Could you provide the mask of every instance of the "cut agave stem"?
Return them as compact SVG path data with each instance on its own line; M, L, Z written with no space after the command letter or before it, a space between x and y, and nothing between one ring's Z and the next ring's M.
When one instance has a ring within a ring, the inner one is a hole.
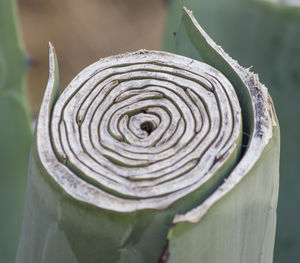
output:
M250 253L255 258L259 255L268 262L272 259L278 186L279 133L276 117L266 88L260 84L256 75L241 67L210 39L197 23L190 11L184 9L182 20L189 37L204 58L206 63L166 52L142 50L101 59L80 72L62 93L58 95L58 70L56 57L53 46L49 44L50 68L49 79L39 116L30 164L30 172L26 211L17 262L141 262L196 262L200 259L204 262L230 262L250 262ZM248 134L248 141L242 138L244 133Z

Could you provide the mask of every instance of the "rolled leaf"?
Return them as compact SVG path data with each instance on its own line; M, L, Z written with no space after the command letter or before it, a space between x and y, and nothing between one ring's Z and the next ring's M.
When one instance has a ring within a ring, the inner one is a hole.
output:
M15 1L11 0L1 0L0 3L0 212L0 262L13 262L15 259L22 222L25 200L25 196L28 159L30 148L32 134L30 124L27 103L24 88L24 76L26 69L26 62L21 45L17 26Z
M164 45L165 50L198 59L200 58L199 52L189 45L185 45L185 39L179 36L177 31L180 30L180 15L183 4L192 9L195 16L215 41L219 44L233 57L244 66L251 67L253 71L259 72L260 81L267 86L274 102L279 121L282 128L281 132L280 187L280 191L277 211L278 215L274 262L278 263L293 262L300 262L300 228L296 227L300 220L300 212L298 208L298 200L300 200L300 193L299 189L300 179L299 174L300 166L298 150L300 145L294 142L299 141L300 127L299 117L300 113L299 101L300 95L300 11L300 0L285 1L281 0L226 0L172 0L169 8Z
M30 164L26 211L17 262L196 262L200 259L204 262L218 262L222 257L222 262L259 262L257 258L271 263L273 250L278 187L279 129L275 113L266 88L260 84L256 75L241 67L208 37L188 10L184 9L183 24L187 36L196 46L209 64L171 53L145 50L104 58L89 66L76 76L60 96L58 92L58 70L54 47L49 46L50 67L49 80L40 110Z

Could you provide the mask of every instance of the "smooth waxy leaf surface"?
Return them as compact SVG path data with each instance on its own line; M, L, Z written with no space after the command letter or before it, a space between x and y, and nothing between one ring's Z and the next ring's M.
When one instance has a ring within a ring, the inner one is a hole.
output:
M186 45L184 40L176 36L180 27L179 15L183 5L193 10L194 15L216 42L243 66L252 67L253 72L258 72L261 82L266 85L273 99L281 128L282 141L280 170L281 172L277 230L274 262L298 262L300 257L300 229L294 227L300 221L300 215L297 200L300 200L300 193L298 189L300 164L298 154L298 141L300 130L299 120L300 76L300 61L299 57L300 51L300 12L299 1L230 0L226 1L218 0L173 0L170 6L165 35L165 50L175 52L197 59L200 58L199 52L191 45Z

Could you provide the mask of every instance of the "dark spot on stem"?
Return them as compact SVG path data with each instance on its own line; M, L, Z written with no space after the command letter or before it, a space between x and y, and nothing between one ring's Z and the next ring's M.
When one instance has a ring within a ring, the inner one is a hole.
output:
M169 258L169 253L168 244L168 240L157 262L158 263L167 263L167 262Z
M147 132L148 135L150 135L154 129L154 127L152 123L148 121L144 122L140 125L140 127L141 129Z

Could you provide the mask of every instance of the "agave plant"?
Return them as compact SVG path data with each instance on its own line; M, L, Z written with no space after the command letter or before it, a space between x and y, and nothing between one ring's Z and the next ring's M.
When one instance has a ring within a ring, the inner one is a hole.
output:
M196 59L200 58L198 51L185 44L181 38L173 35L179 28L180 21L179 16L183 4L194 11L195 17L202 23L211 35L223 48L243 65L248 66L253 66L252 70L259 72L260 80L266 84L273 99L278 113L278 118L282 128L282 151L280 165L280 189L278 209L278 218L274 262L298 262L300 258L300 228L294 228L300 220L300 214L298 207L298 200L300 200L299 183L299 174L300 164L298 154L299 143L295 143L299 139L300 127L299 122L294 120L299 119L300 77L300 1L260 0L230 0L226 1L220 0L172 0L170 5L165 36L165 50L175 52Z
M1 0L0 3L0 128L0 211L0 262L13 262L17 249L23 214L25 195L27 168L28 159L31 140L31 130L27 105L23 82L26 68L26 61L19 38L16 22L16 10L14 1L6 0Z
M275 230L279 167L279 127L270 96L255 74L242 67L219 47L201 28L189 10L183 9L178 37L200 54L202 62L186 57L165 52L142 50L101 59L80 72L60 95L58 65L53 45L49 45L50 70L48 83L40 110L30 159L27 195L23 228L16 262L208 262L272 262Z

